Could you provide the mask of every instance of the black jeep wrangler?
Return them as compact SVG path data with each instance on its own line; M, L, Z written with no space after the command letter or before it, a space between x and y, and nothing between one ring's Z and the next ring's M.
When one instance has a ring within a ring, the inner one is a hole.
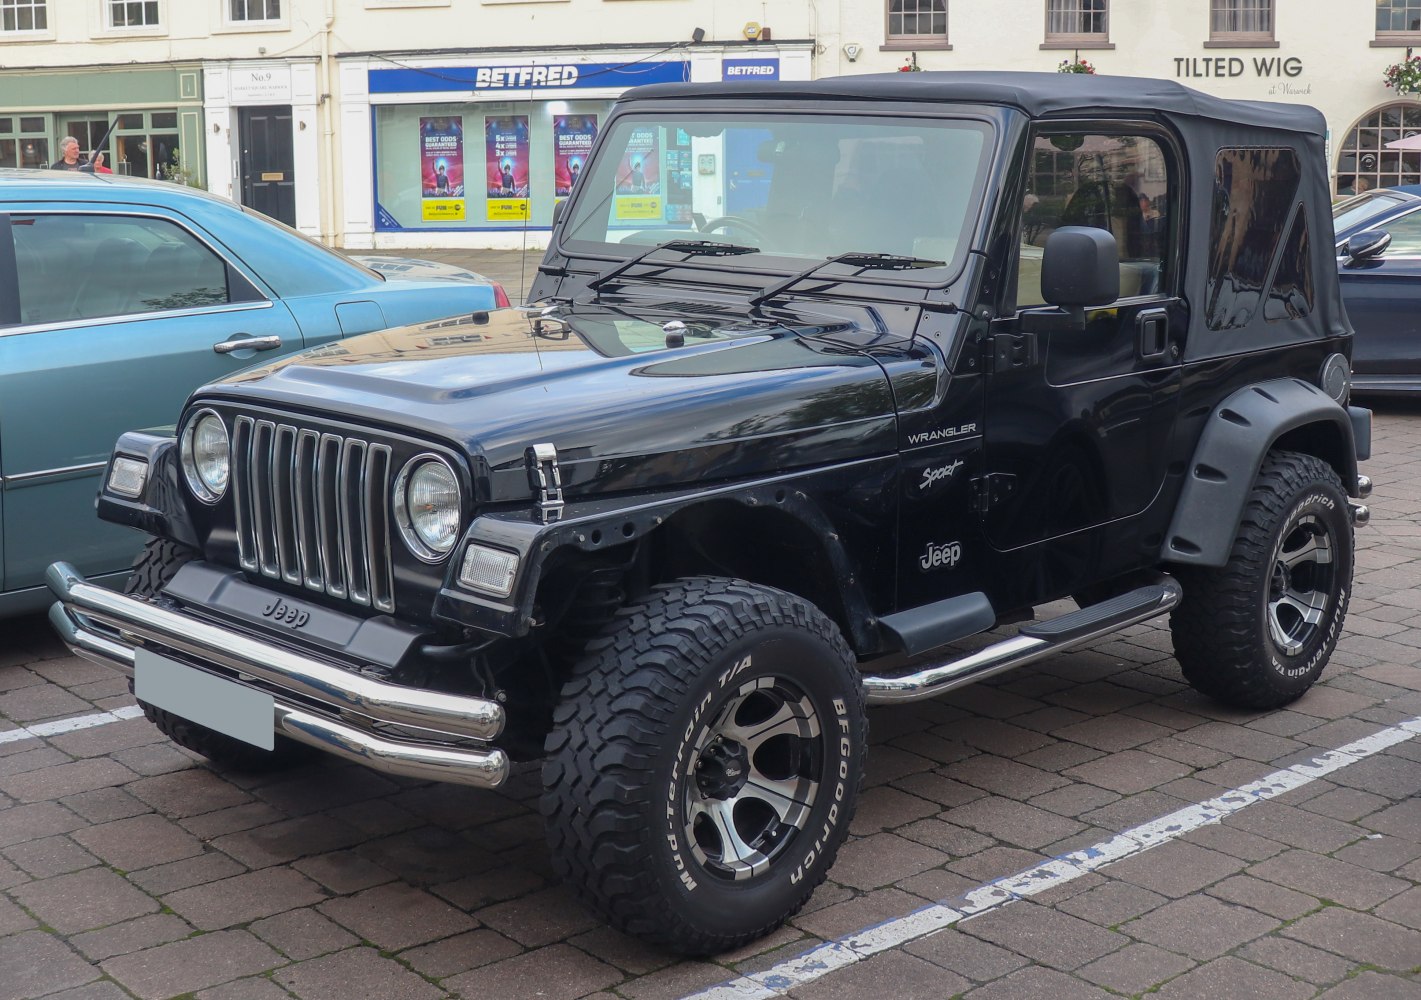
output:
M865 703L919 700L1169 612L1183 676L1208 697L1261 709L1298 699L1323 671L1343 626L1353 567L1353 525L1365 522L1370 413L1348 406L1350 327L1339 301L1320 115L1305 107L1226 102L1165 82L1087 76L923 73L797 83L647 86L614 109L556 226L528 306L362 336L238 375L194 394L172 436L125 434L109 466L98 514L153 535L122 596L87 583L62 562L50 568L54 623L77 652L131 673L149 718L179 743L223 765L275 766L302 744L394 774L493 788L517 760L542 758L543 811L557 870L617 927L684 952L716 952L763 934L797 911L828 870L852 818L866 751ZM1036 621L1035 609L1068 596L1080 609Z

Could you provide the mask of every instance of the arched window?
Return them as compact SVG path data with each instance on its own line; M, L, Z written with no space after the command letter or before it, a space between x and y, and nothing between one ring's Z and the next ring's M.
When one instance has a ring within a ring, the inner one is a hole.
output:
M1336 195L1348 195L1376 188L1421 183L1421 151L1400 151L1386 148L1386 143L1421 132L1421 106L1413 102L1392 104L1372 112L1357 122L1345 136L1338 154L1336 174Z

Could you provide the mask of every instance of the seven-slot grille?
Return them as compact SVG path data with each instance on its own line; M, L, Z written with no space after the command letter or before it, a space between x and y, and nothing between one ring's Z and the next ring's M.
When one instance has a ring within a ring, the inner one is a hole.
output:
M387 445L240 415L233 426L232 477L241 568L387 612L394 611L393 582L389 546L389 494L392 471L391 449Z

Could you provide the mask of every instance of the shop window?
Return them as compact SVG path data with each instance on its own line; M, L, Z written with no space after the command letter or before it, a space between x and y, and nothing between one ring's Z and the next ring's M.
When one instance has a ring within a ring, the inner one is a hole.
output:
M113 316L124 316L204 307L229 302L224 261L180 226L163 219L121 215L38 214L11 216L20 294L20 320L26 324L57 323Z
M1206 322L1210 330L1237 329L1249 324L1264 297L1269 274L1278 263L1279 278L1287 285L1284 262L1285 233L1293 249L1291 266L1298 274L1307 272L1307 259L1297 260L1297 253L1306 253L1307 241L1306 226L1288 228L1298 201L1300 166L1295 152L1290 149L1222 149L1216 159L1211 219L1210 257L1205 306ZM1274 306L1264 305L1265 317L1272 319L1283 318ZM1306 294L1310 305L1311 287L1309 283ZM1306 279L1294 277L1294 285Z
M116 29L159 26L159 0L107 0L108 27Z
M1376 0L1376 36L1378 43L1393 40L1401 44L1409 44L1421 38L1421 0Z
M947 45L947 0L887 0L887 39L889 43L909 43L921 47L943 46Z
M48 136L35 133L47 133L46 120L43 116L18 118L7 116L0 118L0 167L43 169L50 166Z
M1421 151L1387 149L1386 143L1421 132L1421 105L1408 101L1381 108L1356 123L1343 139L1336 164L1336 194L1341 195L1359 194L1374 189L1421 183Z
M578 182L590 148L610 106L610 101L487 102L480 104L432 104L377 107L375 116L376 226L382 231L456 229L512 229L550 226L554 204L566 197Z
M1216 42L1270 42L1274 40L1273 0L1212 0L1210 40Z
M1027 192L1023 199L1016 303L1020 306L1044 305L1040 284L1041 266L1046 239L1061 226L1081 226L1103 229L1114 234L1120 258L1121 298L1162 294L1172 280L1173 261L1168 257L1169 233L1175 200L1163 150L1155 140L1141 135L1072 134L1039 135L1034 142Z
M46 0L0 0L0 32L39 32L48 30Z
M280 0L228 0L230 21L239 23L273 21L280 20L282 15Z
M1108 0L1047 0L1046 42L1048 46L1087 46L1108 42Z

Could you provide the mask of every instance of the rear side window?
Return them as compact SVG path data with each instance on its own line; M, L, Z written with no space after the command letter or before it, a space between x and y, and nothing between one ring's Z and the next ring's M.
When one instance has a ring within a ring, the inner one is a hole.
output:
M1207 326L1214 330L1245 328L1261 311L1267 321L1301 318L1312 311L1313 289L1308 263L1311 246L1307 217L1299 197L1301 171L1296 154L1292 149L1242 148L1221 150L1216 160L1211 225L1211 251L1205 309Z
M21 324L59 323L193 308L229 302L225 262L186 230L171 221L149 217L75 214L19 214L11 217L20 299Z

